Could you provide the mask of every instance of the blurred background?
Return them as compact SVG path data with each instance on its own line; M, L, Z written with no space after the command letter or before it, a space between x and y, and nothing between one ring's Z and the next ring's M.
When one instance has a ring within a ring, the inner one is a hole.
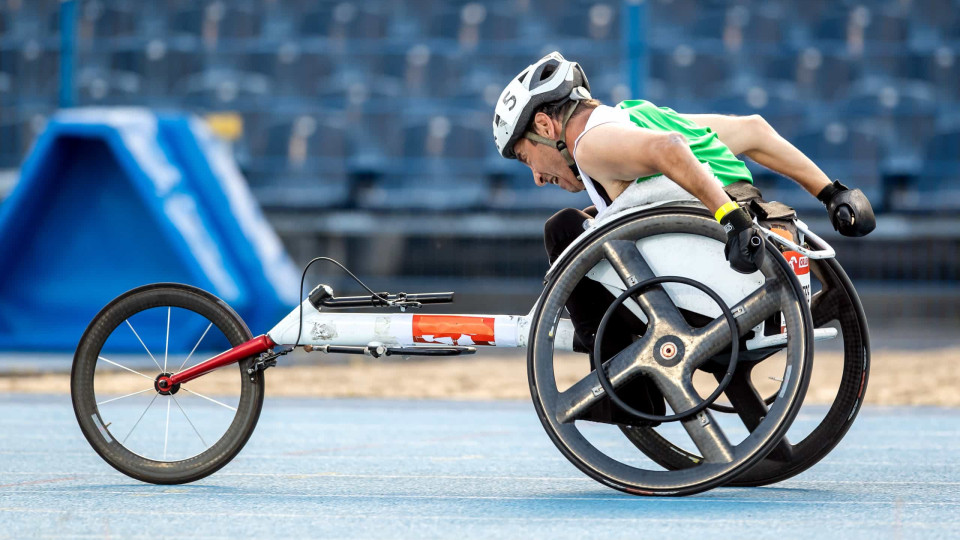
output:
M561 207L590 205L585 195L571 195L553 186L537 188L525 166L498 157L489 131L494 102L510 78L544 53L555 49L584 66L596 97L609 104L635 97L681 111L761 115L819 164L828 175L867 192L878 213L878 230L862 240L835 236L820 204L786 179L754 166L755 180L768 197L796 206L804 220L836 247L842 264L857 285L872 321L958 326L960 317L960 0L821 1L817 0L731 1L500 0L495 2L368 0L349 1L241 0L0 0L0 200L13 191L31 146L60 108L133 106L198 114L224 142L297 268L319 254L339 259L378 290L457 290L455 311L526 312L539 292L547 264L542 242L542 222ZM357 289L328 267L310 275L347 293Z

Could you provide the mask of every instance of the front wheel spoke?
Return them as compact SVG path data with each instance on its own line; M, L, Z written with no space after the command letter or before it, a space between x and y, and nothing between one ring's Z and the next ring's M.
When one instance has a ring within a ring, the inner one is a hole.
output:
M152 354L149 349L136 331L133 327L128 318L125 322L134 334L146 351L157 367L162 371L163 371L159 363L156 359Z
M122 365L118 363L101 356L98 356L98 359L103 361L140 376L152 381L154 381L154 378L144 374Z
M563 392L559 393L555 413L559 422L564 423L573 421L582 416L601 400L605 398L605 392L595 371L593 371ZM636 361L644 347L645 340L641 339L623 350L604 364L607 375L615 389L633 378L640 373L640 368Z
M178 400L176 400L175 396L171 394L171 396L185 418L190 425L201 441L205 448L209 447L193 423L188 416L183 408L180 404Z
M155 394L151 401L144 410L134 425L125 437L121 440L121 444L125 444L126 440L130 437L145 415L160 394Z
M177 371L178 372L182 371L184 367L192 356L209 331L213 324L214 323L210 322L198 341L180 366Z
M136 395L138 395L150 391L154 391L156 390L152 387L146 389L121 396L113 398L98 402L95 404L98 406Z
M181 389L192 394L216 404L235 412L238 410L236 408L225 404L217 400L199 393L195 391L191 390L185 386L181 386Z
M693 416L681 421L684 428L707 462L728 463L734 460L734 449L708 410L704 410ZM699 404L702 400L696 392L690 378L683 380L668 380L661 377L655 377L668 403L674 411L679 412L688 410Z
M731 308L737 323L738 337L742 337L761 322L768 318L779 310L781 301L781 286L773 279L768 279L762 286ZM694 330L691 348L695 353L689 360L693 368L698 368L719 352L730 346L731 340L730 326L727 318L721 315L702 328Z
M168 360L169 344L170 325L171 313L172 307L168 306L168 313L166 331L165 346L164 359L163 372L166 372L167 364Z
M166 418L164 435L163 460L166 460L168 443L169 428L170 412L170 400L168 400L167 405Z

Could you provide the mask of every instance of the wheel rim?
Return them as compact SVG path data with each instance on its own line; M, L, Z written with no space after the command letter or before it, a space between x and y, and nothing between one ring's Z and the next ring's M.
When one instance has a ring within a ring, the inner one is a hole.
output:
M811 271L821 283L823 289L814 295L811 304L812 321L815 328L823 328L833 323L839 328L838 338L843 341L844 364L837 391L828 411L815 428L792 442L790 433L760 462L731 481L730 485L747 486L760 486L782 481L806 470L821 460L838 444L852 424L862 404L869 370L869 335L864 313L852 284L835 259L811 260ZM677 447L650 428L642 426L625 426L621 429L633 443L648 456L670 470L694 466L702 457ZM765 405L760 403L760 395L753 390L751 371L756 364L746 364L738 370L732 390L741 394L734 398L740 407L761 411ZM823 248L812 242L814 248Z
M263 399L263 373L246 373L254 358L248 358L182 385L177 389L160 385L162 373L179 371L250 339L250 331L236 313L218 298L192 286L170 283L158 283L128 291L103 308L85 330L75 353L71 378L71 393L75 413L84 436L101 457L120 472L143 481L162 484L186 483L205 477L227 464L245 445L258 421ZM220 422L211 422L202 409L218 411ZM185 328L185 336L175 333L177 327Z
M673 471L646 469L626 464L603 453L581 433L576 423L586 404L597 403L592 388L600 386L594 372L563 392L558 389L553 363L553 339L564 303L577 282L603 258L602 251L613 252L624 248L611 245L611 241L641 239L662 234L689 233L722 242L723 235L716 224L697 211L680 216L658 212L631 220L584 244L561 272L555 276L545 291L532 328L529 355L529 373L532 396L544 427L561 452L586 474L611 487L638 494L689 494L722 484L760 459L779 439L792 420L804 391L809 363L809 311L796 300L802 293L787 265L770 256L762 269L767 279L763 286L748 297L746 303L734 307L740 321L761 320L778 310L783 311L791 334L799 337L788 342L791 358L780 395L758 426L763 427L733 445L706 410L683 422L684 429L700 450L708 456L695 467ZM721 316L702 331L712 338L690 365L704 361L724 348L730 341L730 332L722 330L727 323ZM624 360L621 353L607 362L611 381L622 384L638 373L634 364ZM643 269L624 262L608 255L607 259L620 275L633 274L639 280L648 278ZM687 387L685 392L691 399L696 392Z
M161 375L170 376L230 347L228 337L217 327L198 313L180 307L168 306L146 309L130 315L113 330L98 353L93 378L93 386L98 422L127 451L145 459L158 462L174 462L188 460L207 451L226 434L236 415L243 387L240 382L242 375L234 365L184 384L165 389L160 384ZM139 352L129 350L129 341L123 333L131 334L141 347ZM193 340L189 349L169 346L172 331L175 344ZM181 338L176 333L188 333L196 339ZM158 326L155 319L163 319ZM201 318L206 324L198 324Z

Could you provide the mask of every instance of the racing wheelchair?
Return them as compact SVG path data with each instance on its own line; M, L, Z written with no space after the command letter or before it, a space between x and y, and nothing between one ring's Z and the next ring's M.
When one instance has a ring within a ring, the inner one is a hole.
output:
M797 242L761 226L768 255L757 272L745 276L730 269L723 257L724 231L701 205L671 203L634 208L595 222L550 268L541 295L528 315L437 315L409 313L422 305L453 301L453 293L389 294L337 297L327 285L320 285L269 332L255 337L229 305L205 291L184 284L158 283L133 289L113 300L97 314L78 343L71 375L72 402L81 430L96 452L119 472L148 483L173 484L196 481L219 470L239 453L258 422L264 395L264 371L298 346L309 352L396 356L451 356L475 353L479 347L526 347L529 385L535 410L550 439L567 459L591 478L614 489L638 495L685 496L723 485L756 486L782 481L813 466L841 441L862 405L869 367L869 338L865 316L856 292L826 243L796 219ZM584 354L575 353L575 331L563 307L574 288L583 280L596 280L610 292L609 306L597 330L591 370ZM803 414L804 429L798 434L792 430L814 370L814 348L819 342L842 350L842 371L826 415ZM610 319L624 309L644 324L626 348L606 360L598 353ZM652 379L670 410L658 416L632 408L620 394L627 383L639 377ZM607 426L590 420L590 410L605 401L627 412L635 421ZM585 369L572 384L561 375L561 365L574 355ZM801 280L808 270L816 280L806 290ZM355 312L370 307L400 312Z

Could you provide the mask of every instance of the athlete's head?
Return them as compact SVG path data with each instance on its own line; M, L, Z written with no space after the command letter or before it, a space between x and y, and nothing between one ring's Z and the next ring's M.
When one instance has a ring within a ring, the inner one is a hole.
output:
M587 101L595 107L596 102L591 99L587 78L579 64L565 60L558 52L552 52L529 66L513 79L501 94L496 106L493 122L494 140L502 157L520 160L531 168L536 184L554 183L569 191L575 192L584 189L570 151L563 140L568 122L580 103Z

